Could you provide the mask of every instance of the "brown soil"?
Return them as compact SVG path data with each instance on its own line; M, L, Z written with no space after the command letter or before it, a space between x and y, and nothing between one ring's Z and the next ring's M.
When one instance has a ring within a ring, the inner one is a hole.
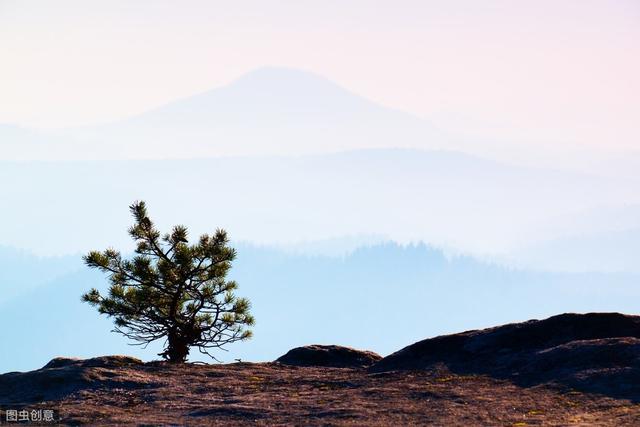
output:
M62 360L38 371L0 376L0 405L3 409L26 408L56 409L63 424L114 425L391 425L472 425L495 426L552 425L640 425L640 406L629 400L582 392L555 385L518 386L509 381L481 375L457 375L442 367L421 371L401 371L370 373L365 369L287 366L275 363L214 365L171 365L159 362L143 364L127 358L99 358L86 361ZM47 380L38 384L38 376Z

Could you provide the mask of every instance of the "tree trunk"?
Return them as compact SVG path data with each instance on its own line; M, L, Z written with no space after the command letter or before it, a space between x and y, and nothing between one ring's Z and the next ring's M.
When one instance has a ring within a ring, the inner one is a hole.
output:
M172 363L184 363L186 360L189 353L189 346L187 340L181 336L179 332L174 332L168 334L168 343L167 350L163 353L168 360Z

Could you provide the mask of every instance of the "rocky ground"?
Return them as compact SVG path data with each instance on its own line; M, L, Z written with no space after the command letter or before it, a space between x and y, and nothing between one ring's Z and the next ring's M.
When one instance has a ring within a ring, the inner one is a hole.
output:
M55 409L62 424L115 425L441 425L523 426L528 425L640 425L640 371L639 318L614 314L556 316L551 319L441 337L417 343L381 360L377 355L331 346L296 349L274 363L240 363L224 365L172 365L162 362L143 363L133 358L114 356L83 360L56 358L41 370L24 373L8 373L0 376L0 409Z

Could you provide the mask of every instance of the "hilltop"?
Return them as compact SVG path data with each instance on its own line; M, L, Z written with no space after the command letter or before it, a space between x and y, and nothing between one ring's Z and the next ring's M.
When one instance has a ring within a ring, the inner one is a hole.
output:
M382 359L373 353L333 346L311 346L292 350L276 362L216 365L148 363L127 356L110 356L84 360L56 358L39 370L23 373L9 373L0 376L0 405L3 409L24 408L45 408L58 410L63 424L232 425L258 424L263 425L388 425L392 424L481 425L552 425L578 423L582 425L639 425L640 416L640 317L611 313L572 314L438 337L418 342Z

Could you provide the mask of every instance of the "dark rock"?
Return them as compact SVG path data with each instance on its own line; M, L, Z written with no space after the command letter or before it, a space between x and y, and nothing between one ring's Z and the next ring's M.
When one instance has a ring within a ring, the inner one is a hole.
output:
M386 357L370 368L374 372L394 370L423 369L437 363L451 365L462 364L482 366L488 364L495 368L503 367L507 368L515 355L522 354L527 359L533 352L558 346L575 341L625 337L640 338L640 317L613 313L591 313L587 314L563 314L543 320L531 320L526 322L506 325L482 330L474 330L452 335L441 336L420 341Z
M380 360L382 356L370 351L362 351L347 347L332 345L311 345L307 346L294 348L275 361L286 365L301 366L315 366L345 368L367 367Z
M594 369L613 369L629 367L640 367L640 339L629 337L589 340L579 340L536 352L530 363L526 365L522 369L524 373L539 373L559 371L570 369L579 369L583 370Z
M121 355L115 355L111 356L104 356L86 359L59 357L53 359L45 365L42 369L56 368L74 365L80 367L119 367L140 364L144 364L141 360L133 357Z
M131 378L119 372L120 368L128 366L143 365L143 362L136 358L125 356L104 356L84 360L72 358L54 358L42 368L34 371L26 372L12 372L0 376L0 405L37 403L41 401L61 399L79 390L95 389L104 387L135 388L149 386L143 377Z
M612 395L612 390L622 391L621 381L629 384L626 388L630 395L638 396L640 390L640 317L611 313L591 313L587 314L565 314L542 320L537 320L427 339L416 343L386 357L369 368L370 372L383 372L397 370L422 370L444 365L453 372L491 375L498 378L508 378L521 385L532 385L551 382L590 391Z

